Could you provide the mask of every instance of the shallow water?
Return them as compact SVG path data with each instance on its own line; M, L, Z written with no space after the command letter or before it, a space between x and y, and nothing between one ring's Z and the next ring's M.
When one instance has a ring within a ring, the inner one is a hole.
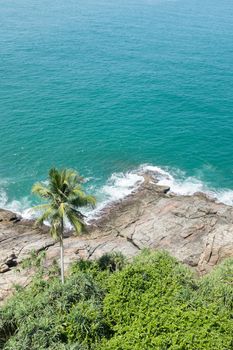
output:
M159 0L83 0L57 1L0 0L0 77L0 157L0 205L21 211L35 203L35 199L30 196L31 185L38 180L44 180L50 166L71 167L79 170L81 174L89 178L88 189L97 195L100 203L125 195L136 183L135 170L144 164L156 166L167 172L161 181L170 183L178 193L190 193L196 190L211 191L228 205L233 203L233 164L232 160L233 146L233 5L231 0L177 0L173 1Z

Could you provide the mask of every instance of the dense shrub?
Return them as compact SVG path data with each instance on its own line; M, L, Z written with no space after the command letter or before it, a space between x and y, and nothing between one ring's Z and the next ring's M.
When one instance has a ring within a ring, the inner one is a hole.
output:
M110 349L127 350L171 349L175 350L228 349L233 349L232 285L224 283L221 277L226 275L230 278L226 268L232 272L232 264L224 266L199 283L191 274L189 269L178 264L176 260L164 253L145 253L137 258L121 272L112 276L109 280L109 289L104 301L104 314L115 333L109 341L103 341L99 349L104 350Z
M27 289L20 288L0 311L0 348L6 350L45 350L160 350L170 349L175 350L233 350L233 260L226 261L210 274L201 279L197 279L192 272L167 254L163 252L151 253L146 251L129 263L119 254L106 255L97 261L81 261L73 265L64 285L62 285L57 277L46 272L46 279L37 277Z
M83 273L75 273L77 274L69 277L63 286L58 279L54 279L47 281L34 282L31 287L24 291L18 292L6 306L1 311L1 325L0 334L4 350L16 350L52 349L65 348L62 344L76 344L73 349L89 349L95 345L103 336L106 336L107 327L102 314L102 305L103 293L101 289L94 281L91 275Z

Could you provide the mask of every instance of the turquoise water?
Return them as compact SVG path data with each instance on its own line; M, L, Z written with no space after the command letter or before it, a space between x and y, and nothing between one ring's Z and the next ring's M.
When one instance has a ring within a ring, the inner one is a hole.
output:
M192 186L192 181L200 187L223 191L229 201L233 199L233 136L233 5L232 0L117 0L72 0L66 1L0 0L0 122L0 206L27 208L35 201L30 196L31 185L37 180L44 180L51 166L76 168L89 179L88 188L101 197L101 192L109 195L114 186L129 188L134 181L128 174L143 164L150 164L166 170L181 184Z

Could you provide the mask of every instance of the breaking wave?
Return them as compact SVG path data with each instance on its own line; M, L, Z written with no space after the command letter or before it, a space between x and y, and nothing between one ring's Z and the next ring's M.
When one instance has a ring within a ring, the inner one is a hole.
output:
M140 167L132 171L124 173L114 173L111 176L103 186L98 188L92 186L88 189L97 197L97 205L95 209L88 209L84 210L84 214L87 216L87 220L89 220L100 215L102 210L111 203L122 199L132 193L144 180L143 173L148 172L148 171L153 174L158 184L170 187L172 193L179 195L191 195L197 192L202 192L220 202L233 206L233 190L229 189L216 189L210 188L202 181L194 177L186 177L182 171L178 170L173 170L161 167L150 165L141 165ZM35 217L35 213L31 210L32 204L30 197L25 197L11 201L8 200L7 192L5 183L0 182L0 208L11 210L23 216L23 218L28 219Z

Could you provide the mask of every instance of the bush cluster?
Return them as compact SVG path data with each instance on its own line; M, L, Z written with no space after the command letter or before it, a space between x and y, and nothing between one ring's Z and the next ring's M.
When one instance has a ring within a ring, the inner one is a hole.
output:
M53 274L35 278L29 287L23 289L19 287L14 296L0 309L0 348L6 350L66 350L163 350L167 349L176 350L233 350L233 260L229 260L220 265L210 274L200 279L196 278L192 271L164 252L154 252L144 251L131 262L127 262L120 254L106 255L97 261L91 262L80 261L73 265L64 285L61 284L59 278Z

